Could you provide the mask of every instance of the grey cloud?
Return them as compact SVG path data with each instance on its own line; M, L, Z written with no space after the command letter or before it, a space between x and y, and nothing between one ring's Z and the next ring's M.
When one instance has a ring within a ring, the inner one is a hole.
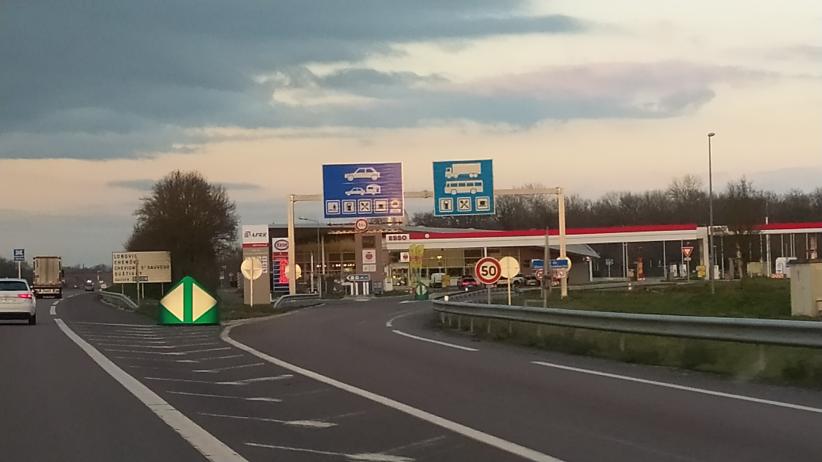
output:
M338 62L393 52L395 44L409 41L467 39L504 34L569 33L584 32L589 26L580 20L562 15L526 16L524 0L397 1L369 0L355 2L286 0L274 2L197 0L143 1L108 0L79 2L47 1L6 3L0 19L0 125L0 158L74 157L91 159L139 155L163 150L174 143L197 142L185 137L186 129L207 126L275 127L317 125L308 114L270 104L271 84L256 84L254 77L313 62ZM329 85L365 86L394 84L410 76L385 76L364 71L337 74Z
M132 180L118 180L110 181L106 183L107 186L119 188L130 189L141 191L150 191L153 187L155 183L155 180L147 179L134 179Z

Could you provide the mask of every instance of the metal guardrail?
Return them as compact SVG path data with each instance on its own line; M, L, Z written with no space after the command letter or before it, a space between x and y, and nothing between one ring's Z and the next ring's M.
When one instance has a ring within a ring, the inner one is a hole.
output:
M124 294L113 292L101 291L97 294L104 300L117 305L122 306L128 309L133 310L137 310L139 307L134 301Z
M320 300L319 294L315 293L305 294L283 295L276 299L273 303L273 308L279 308L286 304L307 300Z
M747 343L820 348L822 344L822 322L737 318L640 314L547 308L549 309L480 304L454 301L449 297L448 301L442 299L434 300L434 310L443 314L529 323L627 333L739 342Z

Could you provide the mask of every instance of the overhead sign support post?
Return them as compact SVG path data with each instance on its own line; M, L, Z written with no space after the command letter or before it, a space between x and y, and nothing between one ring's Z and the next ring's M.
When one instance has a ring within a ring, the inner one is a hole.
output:
M559 233L560 247L560 259L567 259L567 246L566 231L565 208L565 197L563 189L558 187L556 191L558 206ZM568 296L568 277L567 273L561 278L561 298L565 300Z

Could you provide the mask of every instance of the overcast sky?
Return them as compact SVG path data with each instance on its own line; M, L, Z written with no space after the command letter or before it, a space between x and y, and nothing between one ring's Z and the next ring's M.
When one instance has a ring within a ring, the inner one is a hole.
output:
M403 160L407 189L431 189L431 160L494 158L496 187L506 188L529 183L564 186L570 192L592 197L607 191L663 187L674 177L689 173L706 177L706 133L714 130L715 173L720 184L744 174L769 190L812 189L822 184L822 3L817 0L766 1L582 0L527 1L511 0L305 1L118 0L76 1L11 0L0 5L0 194L0 252L10 255L12 247L27 247L29 254L62 253L68 263L106 263L131 232L133 210L154 181L175 168L200 170L212 181L225 184L246 223L282 221L286 194L321 192L321 164L330 162ZM308 207L299 213L318 216L318 208Z

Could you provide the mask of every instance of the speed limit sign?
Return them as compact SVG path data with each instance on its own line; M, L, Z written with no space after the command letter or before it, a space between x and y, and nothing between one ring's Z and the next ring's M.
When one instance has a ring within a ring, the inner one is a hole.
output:
M478 281L484 284L494 284L501 278L501 266L498 260L491 257L484 257L477 261L475 268L475 274Z

